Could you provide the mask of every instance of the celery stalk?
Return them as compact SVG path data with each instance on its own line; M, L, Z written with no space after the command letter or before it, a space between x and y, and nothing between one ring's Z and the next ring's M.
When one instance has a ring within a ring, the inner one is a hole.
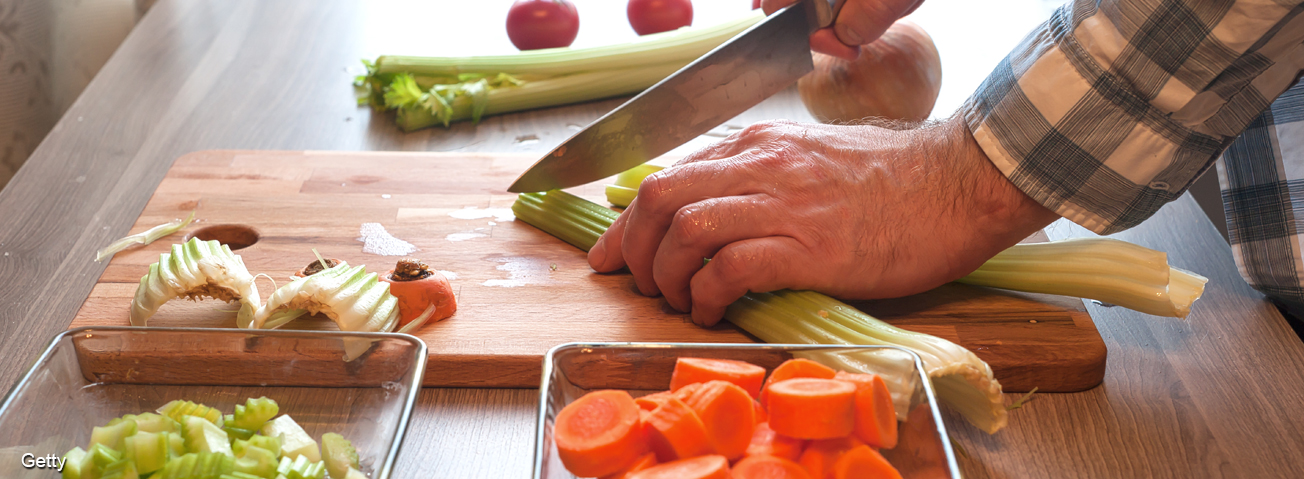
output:
M99 262L135 244L147 245L158 239L172 234L188 226L194 219L196 210L192 210L186 218L174 220L168 223L156 226L140 233L126 236L97 251L95 262Z
M637 189L611 184L605 185L605 192L607 201L616 206L624 208L629 206L637 194Z

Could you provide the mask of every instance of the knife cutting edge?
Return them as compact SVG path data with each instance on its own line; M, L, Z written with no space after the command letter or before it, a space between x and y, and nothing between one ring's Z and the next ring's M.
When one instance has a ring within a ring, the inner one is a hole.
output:
M775 13L674 73L595 121L548 153L523 174L507 190L511 192L535 192L581 185L616 174L653 159L721 124L787 87L814 69L808 36L818 29L831 24L844 0L802 0Z

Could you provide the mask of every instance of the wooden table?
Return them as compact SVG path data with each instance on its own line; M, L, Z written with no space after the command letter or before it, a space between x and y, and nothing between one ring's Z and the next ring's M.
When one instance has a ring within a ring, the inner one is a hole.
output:
M620 101L612 100L491 118L476 126L465 123L403 135L386 118L354 105L349 81L360 69L357 59L383 53L482 53L510 51L499 26L508 2L360 1L163 0L154 7L0 196L0 384L12 384L51 336L66 328L104 266L92 261L94 250L125 233L174 158L191 151L216 148L273 149L543 152ZM1228 247L1188 195L1169 205L1148 222L1117 237L1170 252L1171 263L1210 276L1208 290L1187 321L1150 317L1116 308L1087 305L1111 352L1104 386L1083 393L1041 396L1011 415L1010 428L990 437L952 417L947 423L969 456L961 460L966 477L1304 477L1304 347L1277 311L1238 277ZM399 477L526 477L530 468L536 400L535 390L424 389L400 460ZM1045 17L1046 3L1029 0L982 9L962 0L931 0L915 17L936 36L949 72L939 112L951 111L1021 35ZM591 0L579 3L586 27L578 44L595 44L632 36L620 19L623 1ZM740 124L767 118L808 119L791 90L731 121ZM740 8L719 0L697 3L703 20ZM1070 224L1051 228L1052 239L1085 234Z

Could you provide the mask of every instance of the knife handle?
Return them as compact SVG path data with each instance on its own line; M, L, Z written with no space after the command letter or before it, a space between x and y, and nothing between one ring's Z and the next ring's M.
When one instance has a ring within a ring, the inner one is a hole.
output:
M814 3L815 9L815 18L819 28L824 28L832 25L846 0L809 0Z

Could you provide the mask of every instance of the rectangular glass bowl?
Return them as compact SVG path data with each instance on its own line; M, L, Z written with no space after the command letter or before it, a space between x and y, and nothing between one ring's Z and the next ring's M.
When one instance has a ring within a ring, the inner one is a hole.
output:
M277 400L280 414L288 414L317 441L326 432L338 432L351 441L359 455L361 469L372 479L389 478L423 377L427 355L424 342L406 334L180 328L90 327L58 334L0 405L0 478L56 477L55 471L24 467L23 463L50 455L61 457L73 447L87 447L92 429L122 415L153 411L172 399L185 399L216 408L227 414L248 398L267 397ZM372 347L355 361L343 362L343 337L375 341Z
M897 405L908 404L905 422L899 422L899 442L895 448L880 451L899 471L905 479L960 479L959 469L933 392L928 383L921 360L910 350L886 346L793 345L769 344L609 343L570 343L553 347L545 357L537 427L533 477L537 479L574 478L560 462L552 435L555 418L562 408L590 391L609 389L627 390L635 397L667 389L677 357L695 357L740 360L759 365L770 371L784 361L797 357L812 359L839 370L881 373L886 377L907 378L907 390L893 396Z

